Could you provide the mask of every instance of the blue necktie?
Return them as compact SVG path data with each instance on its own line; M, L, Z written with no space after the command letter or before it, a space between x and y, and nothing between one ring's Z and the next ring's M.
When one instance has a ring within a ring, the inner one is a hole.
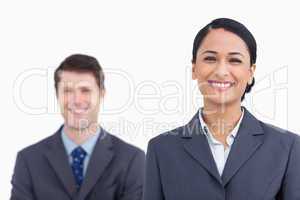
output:
M83 181L83 174L84 160L87 154L83 148L79 146L73 150L71 154L72 158L72 169L75 179L78 191Z

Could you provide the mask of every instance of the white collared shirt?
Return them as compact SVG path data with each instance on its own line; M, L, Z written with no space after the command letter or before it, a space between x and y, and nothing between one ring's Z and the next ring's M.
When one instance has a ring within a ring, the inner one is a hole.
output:
M226 141L228 145L226 149L222 143L214 138L203 118L202 113L203 108L202 107L199 111L199 116L201 127L203 131L206 136L215 162L220 175L221 177L223 172L228 156L235 138L238 132L240 125L241 122L243 118L244 112L243 107L242 110L242 114L237 124L228 136L227 135Z

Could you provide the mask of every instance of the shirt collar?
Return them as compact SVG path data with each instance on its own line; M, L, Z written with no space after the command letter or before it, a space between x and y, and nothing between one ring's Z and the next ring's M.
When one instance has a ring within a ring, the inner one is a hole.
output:
M99 127L96 132L86 141L82 144L80 146L84 149L87 154L87 155L91 155L99 137L101 129ZM69 156L70 154L71 156L72 151L79 146L70 139L67 135L64 130L64 128L62 128L61 133L62 140L66 150Z
M203 110L203 106L201 109L200 107L199 114L199 118L201 126L202 129L204 134L214 141L214 136L213 138L209 130L207 125L204 121L202 114ZM234 138L235 138L237 134L242 120L244 115L244 111L243 107L241 107L242 113L240 118L238 122L234 128L229 135L230 136Z

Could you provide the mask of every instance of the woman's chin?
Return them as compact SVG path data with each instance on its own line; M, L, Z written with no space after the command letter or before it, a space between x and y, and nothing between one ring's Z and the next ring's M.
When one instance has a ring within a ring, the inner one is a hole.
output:
M227 95L229 96L217 96L206 98L206 101L211 103L208 104L213 104L221 106L230 105L236 102L239 102L237 98L232 98L234 97Z

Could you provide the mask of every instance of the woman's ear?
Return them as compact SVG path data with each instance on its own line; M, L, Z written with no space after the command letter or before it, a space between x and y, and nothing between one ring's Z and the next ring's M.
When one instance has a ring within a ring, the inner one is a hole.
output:
M193 61L192 63L192 80L195 80L196 78L196 65Z
M254 73L256 69L256 65L254 63L250 68L250 72L251 76L248 82L249 85L251 85L253 81L254 75Z

